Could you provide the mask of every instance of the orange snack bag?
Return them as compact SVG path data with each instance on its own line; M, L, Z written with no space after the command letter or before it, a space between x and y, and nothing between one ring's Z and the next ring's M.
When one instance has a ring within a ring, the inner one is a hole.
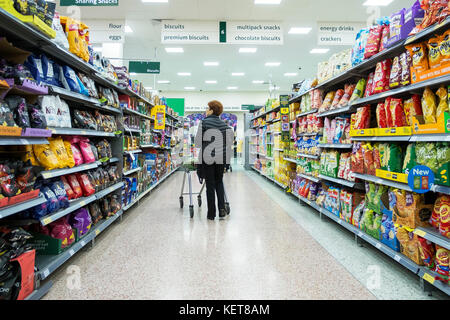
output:
M439 45L441 55L442 57L442 64L450 63L450 30L448 30L441 36L440 41L440 47Z
M427 44L428 50L428 59L430 68L434 68L439 67L441 63L442 57L440 49L440 38L436 37L430 39Z
M424 43L416 43L418 44L414 44L406 46L406 48L410 53L410 55L412 59L413 68L417 70L418 71L424 71L429 69L428 58L427 60L426 49L426 44Z

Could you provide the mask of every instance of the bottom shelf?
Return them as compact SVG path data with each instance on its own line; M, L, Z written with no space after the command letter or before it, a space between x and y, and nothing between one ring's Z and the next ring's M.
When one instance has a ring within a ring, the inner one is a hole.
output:
M153 190L160 184L164 181L175 172L179 169L177 168L176 168L162 178L155 184L142 193L130 203L127 205L123 207L123 211L127 211L128 210L141 200L141 199Z
M434 277L431 272L424 267L418 265L400 252L397 252L364 232L358 228L347 222L331 212L317 205L315 201L309 200L297 194L291 193L291 194L317 211L322 214L325 215L335 222L354 234L357 237L363 240L382 252L409 270L435 287L439 289L448 295L450 295L450 286L438 280L434 280ZM266 176L256 169L257 168L252 167L255 171L259 172L262 176Z
M39 300L45 295L49 292L53 284L51 281L47 281L47 282L43 284L38 288L32 292L29 296L24 299L25 300L31 301L35 301Z

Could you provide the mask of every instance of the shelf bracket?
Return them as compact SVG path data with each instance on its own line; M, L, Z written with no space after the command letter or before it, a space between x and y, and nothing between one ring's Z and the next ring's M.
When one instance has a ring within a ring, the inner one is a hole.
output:
M354 235L356 244L358 247L364 247L364 240L361 238L356 234Z
M431 298L433 291L435 291L435 288L429 283L422 278L419 278L419 281L420 287L423 291L423 292L427 293Z

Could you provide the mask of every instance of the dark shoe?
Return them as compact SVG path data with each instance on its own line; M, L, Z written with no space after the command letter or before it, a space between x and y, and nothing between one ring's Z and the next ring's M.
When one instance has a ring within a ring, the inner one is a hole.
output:
M227 215L226 210L224 209L220 209L219 212L219 219L224 219Z
M213 220L211 221L215 220L215 217L212 217L208 216L207 219L209 220Z

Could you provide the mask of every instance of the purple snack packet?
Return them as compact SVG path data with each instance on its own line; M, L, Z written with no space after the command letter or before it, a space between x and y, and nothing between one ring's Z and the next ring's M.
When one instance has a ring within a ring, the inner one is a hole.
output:
M80 235L83 235L87 233L90 229L92 225L92 220L88 210L85 208L81 208L70 216L70 218L69 222L72 227L78 230Z

